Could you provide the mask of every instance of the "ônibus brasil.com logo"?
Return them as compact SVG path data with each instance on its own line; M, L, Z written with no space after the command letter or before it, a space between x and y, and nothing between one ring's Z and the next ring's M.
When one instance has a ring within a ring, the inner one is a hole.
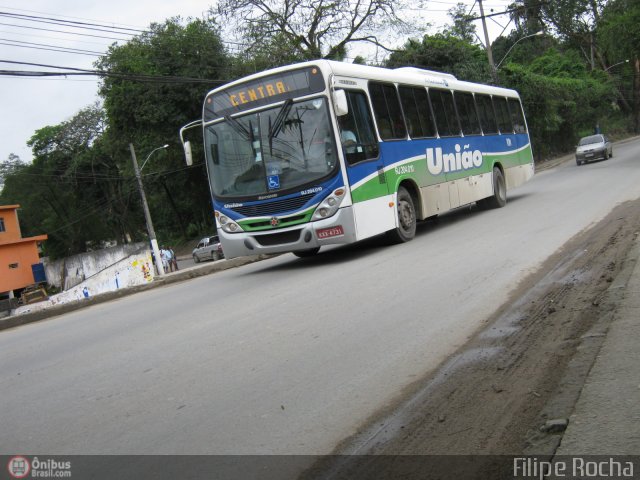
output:
M13 478L20 479L26 478L31 473L30 477L47 478L67 478L71 477L71 461L60 461L53 459L40 459L36 456L30 460L24 456L18 455L11 458L8 463L7 468L9 473Z
M30 463L28 459L24 457L20 456L13 456L9 461L7 467L10 475L14 478L25 478L29 473L31 469Z

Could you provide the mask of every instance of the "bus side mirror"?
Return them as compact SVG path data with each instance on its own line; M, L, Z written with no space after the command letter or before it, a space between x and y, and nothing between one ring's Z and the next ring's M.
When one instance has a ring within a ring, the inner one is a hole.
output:
M337 116L343 116L347 114L349 110L348 108L348 104L345 91L341 89L333 91L333 99L335 111Z
M185 141L183 145L185 156L186 165L191 166L193 165L193 158L192 154L191 145L189 141Z
M184 140L184 132L189 129L197 127L202 127L203 123L202 119L194 121L189 123L181 128L179 133L181 142L183 146L185 157L186 164L189 166L193 166L193 159L191 147L190 142Z

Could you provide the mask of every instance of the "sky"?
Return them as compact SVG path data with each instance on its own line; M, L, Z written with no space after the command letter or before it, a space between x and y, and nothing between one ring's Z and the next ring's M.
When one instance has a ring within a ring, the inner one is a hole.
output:
M153 22L160 22L175 16L200 18L205 15L214 0L110 0L106 2L89 2L85 0L0 0L0 70L52 70L42 67L13 64L7 62L20 62L67 67L90 69L101 54L119 37L122 42L131 36L82 28L72 28L60 25L59 20L99 24L143 30ZM94 77L75 77L29 78L0 75L0 161L5 161L12 152L27 162L32 160L31 152L26 143L37 130L49 125L57 125L71 118L81 109L98 100L98 79ZM427 0L424 14L433 26L429 33L433 33L448 23L447 11L459 1L479 15L477 4L471 0ZM505 15L487 20L491 40L499 36L508 19ZM485 15L492 11L503 11L511 0L485 0ZM349 56L360 54L367 56L366 51L351 52ZM477 26L478 32L482 32L479 20ZM407 39L400 39L400 45Z

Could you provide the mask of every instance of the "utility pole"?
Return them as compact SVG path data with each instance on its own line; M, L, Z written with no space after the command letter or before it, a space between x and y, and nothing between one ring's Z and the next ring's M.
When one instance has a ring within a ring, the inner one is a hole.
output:
M155 258L155 262L159 275L162 276L165 274L155 232L152 222L140 173L133 144L129 143L134 169L143 206L148 234L151 244L153 253Z
M497 73L492 53L491 44L489 38L484 11L483 7L482 0L477 0L479 5L485 40L486 50L492 78L494 83L498 83Z

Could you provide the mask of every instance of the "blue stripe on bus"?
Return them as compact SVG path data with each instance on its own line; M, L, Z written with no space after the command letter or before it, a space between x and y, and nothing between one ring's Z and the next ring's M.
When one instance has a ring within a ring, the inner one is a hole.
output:
M386 141L380 143L380 157L376 160L362 162L348 168L348 175L351 186L373 174L381 168L385 168L406 159L425 155L426 149L437 147L448 153L454 153L456 143L463 149L468 145L467 149L496 154L517 150L525 146L530 142L527 134L510 134L508 135L497 135L456 137L436 139L419 139L408 141ZM506 144L509 139L512 145Z

